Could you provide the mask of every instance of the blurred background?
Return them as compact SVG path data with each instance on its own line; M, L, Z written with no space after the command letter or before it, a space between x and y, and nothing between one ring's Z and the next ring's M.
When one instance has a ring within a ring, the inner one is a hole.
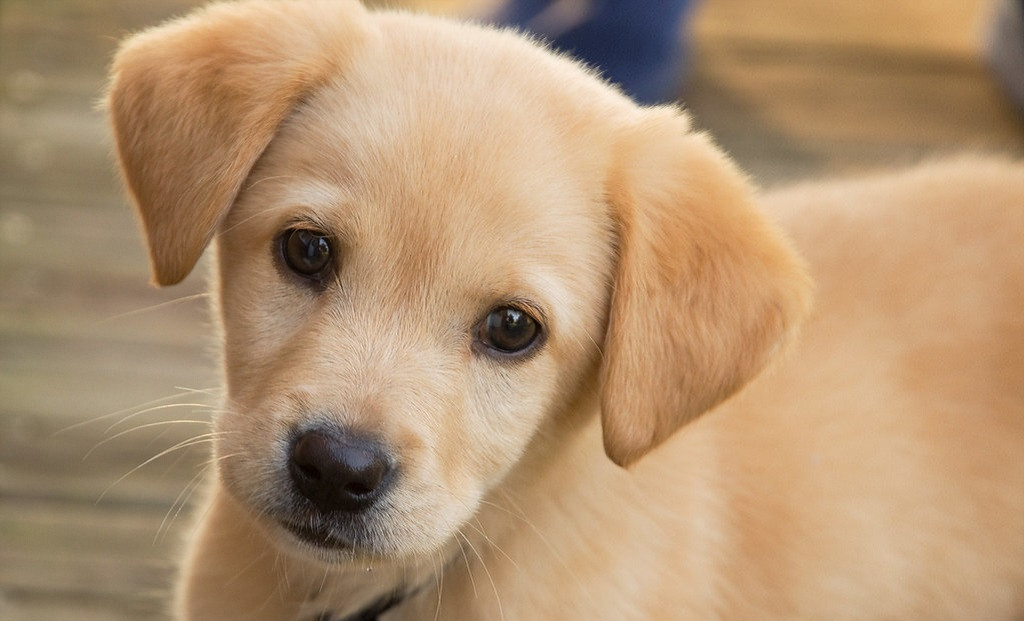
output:
M0 0L0 620L57 619L161 619L177 543L188 526L188 502L201 477L209 448L202 438L219 383L209 335L202 268L177 287L162 291L149 287L146 256L118 182L103 113L98 110L107 64L120 37L201 4L184 0ZM988 0L868 0L857 2L810 0L703 0L694 4L687 25L686 84L669 84L696 118L764 186L802 178L888 168L947 153L976 150L1024 156L1024 124L986 65L982 42L996 4ZM420 10L484 16L498 9L499 0L424 0L404 3Z

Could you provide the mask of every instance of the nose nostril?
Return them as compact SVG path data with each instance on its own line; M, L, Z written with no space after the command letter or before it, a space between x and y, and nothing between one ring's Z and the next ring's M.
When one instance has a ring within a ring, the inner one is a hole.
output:
M319 480L324 477L321 468L332 460L330 443L332 439L321 433L311 432L301 436L293 446L291 460L293 470L297 469L303 477L312 480Z
M372 493L374 488L365 486L358 483L354 483L349 485L345 487L346 492L354 496L362 496L367 494Z
M298 465L302 475L312 480L318 480L322 478L321 472L315 468L311 466L305 465Z
M365 509L374 501L381 491L391 467L379 445L372 441L351 435L322 430L311 430L297 437L292 447L289 465L290 474L298 491L321 510L326 512L341 511L355 512Z

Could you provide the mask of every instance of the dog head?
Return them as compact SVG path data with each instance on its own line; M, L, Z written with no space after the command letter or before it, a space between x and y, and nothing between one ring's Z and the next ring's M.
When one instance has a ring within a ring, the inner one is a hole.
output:
M108 101L122 170L145 230L157 284L170 285L185 277L214 237L227 384L226 406L216 421L219 475L225 489L285 544L322 555L361 553L396 557L430 553L445 545L516 465L535 451L556 450L558 432L600 405L606 454L621 466L634 462L688 421L716 405L757 373L792 331L807 306L807 283L797 258L752 204L751 190L732 164L673 107L639 108L579 66L511 33L397 13L372 14L350 2L255 2L217 5L128 40L115 60Z

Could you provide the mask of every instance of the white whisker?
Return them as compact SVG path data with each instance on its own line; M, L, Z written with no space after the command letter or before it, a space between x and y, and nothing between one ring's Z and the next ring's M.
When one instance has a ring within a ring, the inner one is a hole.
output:
M198 486L207 473L209 468L209 463L200 468L175 499L166 513L154 536L153 543L156 544L162 540L162 536L169 532L172 524L176 520Z
M479 518L475 517L473 518L477 525L467 522L466 525L472 528L481 535L481 536L490 547L499 553L505 558L518 570L520 565L510 556L495 542L490 538L484 530Z
M434 569L435 582L437 586L437 595L434 621L438 621L440 618L443 594L446 560L442 551L438 549L437 554L438 561ZM461 542L459 544L461 548ZM467 563L468 566L468 558Z
M465 547L460 537L465 540L465 536L460 529L457 530L455 539L459 546L463 558L466 565L472 589L474 594L474 599L479 597L470 561L466 553Z
M146 307L136 309L115 315L98 321L96 325L100 326L144 313L157 311L167 307L185 303L204 298L208 298L211 294L208 291L180 297Z
M216 466L220 462L241 455L241 453L233 453L225 455L220 455L209 459L201 465L197 472L179 494L167 512L153 541L158 542L162 532L169 532L171 525L179 516L181 512L188 503L192 495L206 478L211 468Z
M182 441L166 449L147 459L140 464L129 471L105 488L95 502L99 503L111 489L145 466L175 451L206 443L211 443L222 434L215 432L203 434Z
M499 613L499 619L504 620L504 613L500 595L498 591L497 586L491 574L483 557L473 544L472 541L459 531L455 534L462 537L475 555L480 560L480 565L489 581L494 594Z
M182 407L190 407L209 410L216 409L208 404L190 402L188 403L180 403L166 404L147 408L132 413L124 417L118 421L108 426L103 433L109 433L115 429L128 421L143 415L155 412Z
M149 428L160 427L182 424L194 424L209 425L210 421L206 420L184 419L160 421L140 425L121 431L111 436L97 442L83 457L83 461L87 460L93 453L101 447L126 435Z
M137 412L137 408L144 408L146 412L153 411L152 406L183 397L195 393L203 393L203 391L195 389L186 389L178 387L182 392L155 399L136 406L126 408L113 412L73 424L56 431L52 434L55 436L72 431L116 417L122 417L128 414L132 416ZM115 427L123 420L114 425ZM168 404L172 406L176 404Z

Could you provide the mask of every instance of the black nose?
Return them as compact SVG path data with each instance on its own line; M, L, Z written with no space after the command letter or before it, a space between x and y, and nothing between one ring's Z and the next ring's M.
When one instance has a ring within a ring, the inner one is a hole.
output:
M392 469L386 454L378 443L368 439L331 430L315 429L300 434L293 442L289 464L290 474L299 492L323 512L357 512L368 508L383 492Z

